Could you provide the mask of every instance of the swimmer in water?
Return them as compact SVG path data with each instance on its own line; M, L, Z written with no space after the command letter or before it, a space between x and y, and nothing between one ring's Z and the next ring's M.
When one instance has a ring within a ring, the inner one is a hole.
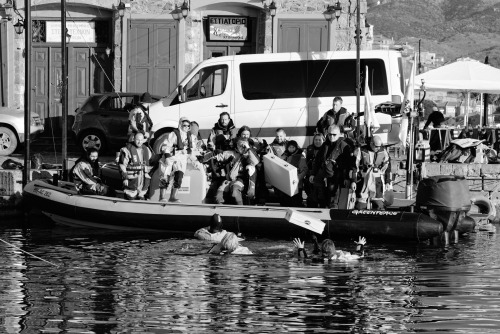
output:
M318 245L315 236L313 239L315 242L315 250L321 253L321 259L314 259L312 260L329 261L342 261L346 262L351 261L355 261L363 257L364 257L364 247L366 244L366 238L360 236L358 241L355 241L356 245L356 254L352 254L349 252L340 250L336 250L334 243L331 239L326 239L322 242L321 246ZM297 248L299 258L309 258L304 247L305 242L296 237L293 241L294 246Z
M244 239L240 239L236 234L232 232L228 232L222 239L220 243L213 246L207 253L214 254L226 254L245 255L249 255L254 254L247 247L241 246L239 242Z

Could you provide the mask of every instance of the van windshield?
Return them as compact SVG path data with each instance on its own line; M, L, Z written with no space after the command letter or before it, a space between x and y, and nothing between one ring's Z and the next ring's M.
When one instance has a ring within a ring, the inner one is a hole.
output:
M344 96L356 96L356 59L340 59L338 60L322 60L246 63L240 65L240 76L244 98L248 100L321 97ZM369 84L372 95L389 95L388 83L385 65L383 59L361 59L361 95L364 95L364 72L367 65L369 72Z

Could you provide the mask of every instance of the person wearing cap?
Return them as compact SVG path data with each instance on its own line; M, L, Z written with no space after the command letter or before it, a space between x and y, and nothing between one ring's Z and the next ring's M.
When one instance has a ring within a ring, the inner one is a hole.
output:
M223 229L222 219L219 214L214 214L211 218L209 226L200 229L195 232L194 237L200 240L215 242L221 242L222 238L226 235L227 231Z
M183 177L187 167L188 159L197 168L201 168L193 152L196 150L198 141L195 135L190 131L191 123L187 117L180 117L178 128L173 130L168 136L164 143L161 144L160 148L162 156L160 160L161 175L160 178L160 196L161 200L166 200L165 195L166 189L170 180L171 173L173 173L173 184L169 200L169 202L181 202L177 197L178 191L182 184Z
M147 141L150 137L150 132L153 124L151 119L149 116L149 109L150 105L154 102L149 92L145 92L145 93L141 95L139 105L135 108L130 111L129 116L129 126L128 130L129 142L133 142L135 133L141 132Z
M430 124L432 123L433 128L440 128L443 122L445 122L445 118L443 114L436 105L432 107L432 112L428 117L423 129L427 129Z
M283 206L288 206L299 207L303 206L302 189L303 189L304 179L308 169L306 160L295 139L287 142L286 150L281 157L281 158L287 162L291 165L297 168L298 182L298 193L291 197L288 196L282 192L275 188L275 191L278 195L280 199L280 204Z
M370 209L383 210L387 206L392 204L392 199L386 194L386 190L392 190L391 159L379 136L375 135L371 139L368 145L361 146L354 151L354 155L356 167L353 173L356 179L356 185L354 190L356 190L356 209Z

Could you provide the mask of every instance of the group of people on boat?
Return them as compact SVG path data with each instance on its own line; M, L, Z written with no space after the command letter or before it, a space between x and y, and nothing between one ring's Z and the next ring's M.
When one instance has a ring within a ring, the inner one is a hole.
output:
M159 169L160 177L160 201L179 203L178 193L188 164L200 169L206 169L210 186L205 200L220 204L264 204L269 197L270 189L266 183L262 157L267 154L273 154L297 168L299 192L292 197L273 187L275 196L281 205L299 207L306 205L315 208L338 208L343 196L349 196L357 209L381 209L390 204L390 198L384 197L385 190L392 189L391 160L381 138L375 135L362 144L360 138L356 138L354 128L354 118L342 105L342 97L334 97L332 107L318 120L312 144L303 150L295 140L288 140L284 128L276 128L276 137L270 144L252 136L252 130L244 125L237 129L228 112L222 112L212 128L205 144L200 135L198 123L182 116L177 127L158 145L160 153L156 155L149 145L152 123L148 115L148 108L153 101L148 93L144 93L139 106L130 112L128 136L129 140L119 153L118 163L123 182L124 195L128 199L146 199L153 172ZM92 148L73 170L73 175L83 193L107 194L109 189L96 178L97 151ZM307 201L303 201L303 192L307 193ZM172 191L166 193L169 185Z

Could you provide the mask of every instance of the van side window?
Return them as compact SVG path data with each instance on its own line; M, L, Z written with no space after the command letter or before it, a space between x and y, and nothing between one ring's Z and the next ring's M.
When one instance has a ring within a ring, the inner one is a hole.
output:
M220 95L224 93L227 83L228 65L217 65L201 69L198 73L197 72L186 85L184 89L185 89L187 101L195 100Z
M339 59L337 60L316 60L276 62L245 63L240 65L240 75L243 97L248 100L265 99L306 98L313 97L356 96L356 59ZM371 95L387 95L389 91L388 86L387 73L383 59L361 59L361 66L362 72L368 65ZM364 82L360 87L364 88Z

